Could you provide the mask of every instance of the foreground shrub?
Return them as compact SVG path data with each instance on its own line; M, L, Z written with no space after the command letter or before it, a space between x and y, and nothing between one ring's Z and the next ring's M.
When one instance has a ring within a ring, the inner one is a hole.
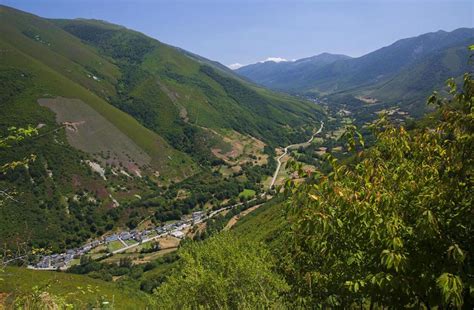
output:
M288 286L279 276L272 271L274 267L274 261L269 252L259 244L238 239L226 233L215 236L203 242L195 242L187 244L179 253L181 259L178 271L170 276L165 283L154 292L160 308L171 309L247 309L276 308L281 306L280 294L288 290Z
M433 96L429 101L441 106L427 127L408 132L402 127L393 126L382 120L375 126L376 142L374 146L358 153L354 164L340 164L332 158L333 172L327 176L315 176L313 181L298 185L289 185L287 190L291 192L288 217L291 224L290 250L286 262L289 283L293 286L292 298L300 306L318 305L371 307L376 306L409 307L472 307L474 286L473 253L474 238L473 187L474 113L474 83L470 76L465 76L463 92L457 92L454 82L449 82L451 89L449 99L443 99ZM348 134L350 148L354 148L358 136Z

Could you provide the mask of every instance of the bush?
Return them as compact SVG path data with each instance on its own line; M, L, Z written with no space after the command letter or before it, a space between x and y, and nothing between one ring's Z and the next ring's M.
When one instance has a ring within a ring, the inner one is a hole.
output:
M273 308L283 306L279 295L288 290L288 286L280 276L273 272L274 260L266 249L257 243L242 241L226 233L222 233L201 243L188 243L180 252L180 265L177 271L168 278L155 292L156 300L161 309L238 309Z
M441 107L428 127L409 132L402 127L394 127L382 118L374 129L377 140L372 148L358 152L358 161L350 165L340 164L332 158L333 172L328 176L288 188L292 192L288 217L291 224L290 253L285 267L294 289L291 295L302 306L321 304L329 307L374 306L444 308L472 308L473 264L472 246L474 242L473 203L474 100L474 81L466 75L463 93L456 93L454 81L450 81L452 99L429 98L431 103L438 103ZM354 131L347 134L350 149L354 149L358 137Z

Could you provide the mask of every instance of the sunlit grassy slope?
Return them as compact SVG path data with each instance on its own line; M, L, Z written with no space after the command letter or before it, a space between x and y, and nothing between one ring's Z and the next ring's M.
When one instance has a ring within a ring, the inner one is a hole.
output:
M121 286L120 288L117 284L96 279L85 276L52 271L36 271L23 268L8 267L0 276L4 280L0 282L0 291L8 294L4 301L7 310L11 307L15 298L27 294L32 294L34 286L41 292L47 292L51 295L64 298L66 302L72 304L79 309L85 309L100 304L105 301L115 309L145 309L150 306L150 299L145 292Z
M49 22L31 15L0 7L0 26L2 30L1 41L3 54L0 63L0 68L4 70L15 68L33 75L27 86L31 105L28 110L40 110L36 105L36 99L46 96L60 96L80 99L92 107L131 139L148 154L152 157L152 162L157 170L164 176L179 177L183 170L194 167L188 156L176 151L162 138L157 134L139 124L134 118L103 100L114 93L113 85L120 74L117 67L98 55L93 49L84 45L80 41ZM100 76L100 82L90 78L87 74ZM23 108L21 113L17 112L18 117L27 117ZM33 35L33 39L24 33L29 31ZM92 66L96 71L86 69ZM13 125L22 126L21 122ZM43 121L39 118L37 122Z
M212 61L204 61L202 57L198 57L131 30L99 21L81 20L53 20L54 23L98 50L100 54L113 62L120 68L122 75L117 87L119 97L112 101L115 105L134 116L144 125L163 135L175 146L181 140L187 126L195 125L213 128L232 128L242 133L246 133L271 143L283 144L304 135L302 129L312 127L322 116L321 110L312 103L266 90L242 80Z
M278 198L265 204L240 219L232 228L231 232L240 238L245 238L259 242L264 242L270 245L273 250L277 250L281 244L283 235L285 231L285 221L284 214L285 202Z

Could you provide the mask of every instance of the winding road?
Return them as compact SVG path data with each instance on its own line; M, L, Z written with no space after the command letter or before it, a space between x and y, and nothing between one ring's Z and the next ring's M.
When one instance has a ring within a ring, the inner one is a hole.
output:
M281 168L282 162L282 158L287 155L289 150L295 148L304 147L308 146L319 133L323 130L324 122L321 122L321 125L317 132L313 134L309 140L305 142L301 143L288 145L284 149L284 153L277 158L277 167L274 174L270 185L270 189L273 187L279 172ZM129 249L136 247L144 243L149 242L156 239L161 238L169 234L171 232L167 232L145 239L140 242L129 245L119 237L119 241L125 246L112 252L112 254L116 254L124 252ZM193 225L204 221L224 211L244 204L242 201L233 205L221 208L212 212L198 221L189 225L193 226ZM44 268L39 268L31 265L27 268L38 270L57 270L58 267ZM272 196L267 192L263 192L260 196L260 198L265 198L265 200L271 199ZM258 205L246 210L245 214L252 211L263 204ZM256 197L247 201L248 202L252 202L258 199ZM70 264L62 268L66 269L70 267Z
M284 148L284 153L277 158L277 167L274 174L269 188L271 189L273 187L279 172L281 168L282 162L281 163L282 158L288 154L288 150L292 149L293 148L298 148L302 146L304 147L309 145L312 142L316 135L318 135L322 131L324 124L323 120L322 122L321 120L321 125L317 132L311 136L311 138L306 142L295 144L293 144L289 145Z

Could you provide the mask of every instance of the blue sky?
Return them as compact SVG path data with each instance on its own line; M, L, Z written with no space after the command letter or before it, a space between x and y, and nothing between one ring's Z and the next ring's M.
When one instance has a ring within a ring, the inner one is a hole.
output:
M236 63L247 64L273 57L280 57L286 59L295 59L315 55L322 52L341 53L353 56L360 56L376 49L390 44L399 39L442 29L449 31L461 27L474 27L474 0L463 1L451 0L371 0L361 1L337 0L327 1L240 0L154 0L0 0L0 3L33 13L44 17L59 18L74 18L78 17L102 19L137 30L165 42L188 50L227 65Z

